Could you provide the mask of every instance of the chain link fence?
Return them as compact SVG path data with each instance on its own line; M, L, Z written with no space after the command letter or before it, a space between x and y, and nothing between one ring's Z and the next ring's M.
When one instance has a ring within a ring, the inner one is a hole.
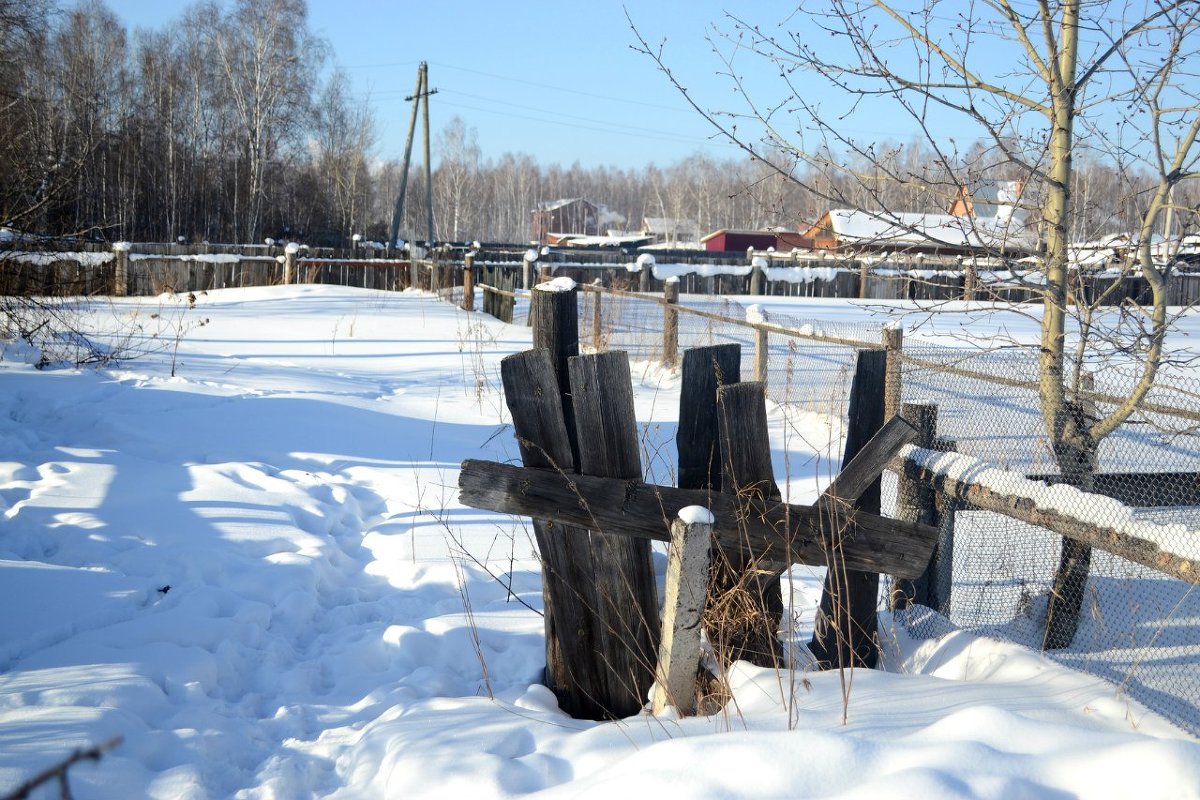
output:
M1200 593L1193 584L1107 552L1092 551L1088 569L1065 573L1069 581L1057 583L1063 537L1004 515L942 503L941 516L952 518L930 571L946 582L933 608L917 604L896 611L894 619L916 638L933 638L956 628L1042 649L1051 592L1078 592L1082 599L1078 627L1069 646L1044 651L1054 660L1110 681L1118 691L1200 736ZM1085 507L1060 509L1090 522L1155 537L1163 550L1196 559L1200 546L1200 382L1183 362L1163 367L1155 388L1132 418L1099 444L1094 491L1121 503L1077 495ZM997 350L936 346L909 341L899 354L902 402L936 406L937 446L1027 477L1053 482L1058 470L1039 406L1037 348L1012 345ZM743 345L742 379L766 378L770 400L819 415L845 416L857 349L883 347L886 322L764 316L732 300L688 298L687 306L707 313L703 316L679 312L678 348L733 342ZM632 360L652 362L664 359L664 308L654 297L581 292L580 327L584 346L628 351ZM1126 398L1138 375L1113 358L1085 365L1094 377L1088 412L1101 417ZM884 473L884 512L895 508L898 477ZM755 356L760 334L747 318L770 323L765 358Z

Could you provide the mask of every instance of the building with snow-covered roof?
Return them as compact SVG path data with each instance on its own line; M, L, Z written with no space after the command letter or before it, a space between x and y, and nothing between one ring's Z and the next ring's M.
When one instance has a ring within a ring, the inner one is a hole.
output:
M671 244L691 245L699 242L700 236L699 224L693 221L664 217L644 217L641 233L652 236L654 244Z
M576 234L592 236L600 235L602 207L582 198L570 198L542 203L533 211L531 237L535 241L541 244L549 244L549 234Z
M814 248L835 251L945 254L950 255L967 255L983 253L1025 253L1035 250L1036 242L1024 233L1024 225L1012 216L974 217L935 213L895 212L871 212L859 209L830 209L802 237L813 241Z

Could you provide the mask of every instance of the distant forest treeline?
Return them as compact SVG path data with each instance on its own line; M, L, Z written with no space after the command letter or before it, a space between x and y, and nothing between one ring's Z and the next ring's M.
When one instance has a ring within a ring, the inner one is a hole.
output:
M353 233L386 241L402 165L379 157L371 108L353 96L346 74L332 65L327 46L308 29L306 0L236 0L229 8L205 1L192 5L164 30L130 32L101 0L61 8L51 0L0 0L0 225L24 230L111 240L259 242L266 237L302 239L315 244L343 245ZM533 208L542 201L581 196L609 208L611 228L638 229L644 216L692 220L705 232L723 228L800 227L833 205L875 207L882 202L892 210L944 211L955 191L945 166L918 142L880 147L872 163L858 164L843 183L796 168L807 189L755 159L715 160L698 154L668 166L596 167L545 165L529 154L482 155L473 130L456 117L435 136L433 181L436 239L526 242ZM1087 163L1078 165L1079 236L1124 230L1138 200L1114 169ZM401 236L424 239L426 211L423 171L413 166ZM988 175L982 149L963 157L968 172ZM881 177L867 192L862 178L873 171Z

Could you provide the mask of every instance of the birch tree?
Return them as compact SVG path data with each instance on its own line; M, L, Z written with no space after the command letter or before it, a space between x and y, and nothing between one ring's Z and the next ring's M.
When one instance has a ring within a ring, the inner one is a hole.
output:
M210 44L220 63L226 92L223 96L230 105L237 123L244 169L241 175L241 190L234 199L241 202L235 213L235 234L248 241L261 239L263 218L267 195L267 167L278 151L301 124L309 107L309 91L322 55L322 45L308 33L306 25L307 8L303 0L270 0L260 3L253 0L238 0L231 13L212 34Z
M1200 114L1195 80L1200 4L1192 0L1064 0L891 3L880 0L827 0L805 4L774 27L731 14L716 30L713 48L723 55L722 70L736 90L739 106L712 112L673 73L666 53L638 34L639 46L723 137L829 203L896 211L882 187L917 183L924 198L941 197L945 204L983 171L1018 178L1026 184L1025 202L1041 236L1043 273L1038 380L1040 415L1063 481L1088 490L1093 484L1099 443L1129 419L1146 400L1165 361L1164 338L1170 326L1167 270L1150 246L1181 183L1196 176ZM1118 177L1125 207L1136 209L1132 220L1138 249L1128 265L1149 284L1150 303L1125 306L1116 327L1100 329L1086 307L1071 304L1070 236L1082 232L1086 209L1076 204L1076 164L1086 159L1108 164ZM1045 647L1063 647L1072 641L1091 555L1087 547L1066 539L1051 597ZM1103 347L1136 364L1125 398L1098 411L1089 398L1086 359ZM856 133L866 118L872 128L905 126L917 131L928 147L932 170L919 174L885 154L873 138ZM749 77L747 54L767 64L781 83L765 92ZM971 141L954 141L944 131L950 127L971 131ZM1173 213L1185 216L1196 211L1174 205Z

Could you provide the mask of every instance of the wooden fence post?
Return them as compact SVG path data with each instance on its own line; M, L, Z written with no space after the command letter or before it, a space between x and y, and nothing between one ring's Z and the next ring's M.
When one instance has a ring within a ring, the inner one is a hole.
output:
M685 349L682 360L679 417L676 440L678 455L678 487L685 489L706 489L720 492L722 462L717 407L717 391L724 385L740 382L740 366L741 346L735 343Z
M571 471L578 471L578 446L576 438L574 413L570 390L568 358L579 355L578 320L578 293L576 288L567 289L560 287L552 289L543 284L530 293L530 304L529 317L532 330L532 347L549 350L555 367L561 393L564 418L573 456Z
M545 681L566 713L578 718L601 718L605 712L596 702L603 682L593 659L593 645L596 639L595 618L586 604L590 553L587 530L533 518L533 527L542 566L546 664ZM541 348L505 357L500 364L505 395L524 465L570 471L574 458L563 414L563 394L550 352Z
M830 514L828 522L833 528L827 531L828 569L813 635L809 647L821 668L874 667L878 659L877 634L877 610L879 574L847 569L839 558L840 539L843 533L836 514ZM858 353L849 406L848 425L843 464L847 464L884 424L883 401L886 373L886 354L881 350L863 350ZM880 483L878 478L853 506L857 509L876 514L880 513Z
M593 301L592 310L591 326L592 346L594 351L599 352L603 351L602 326L602 312L603 292L598 290L590 292Z
M964 283L963 300L972 302L975 298L978 272L974 258L969 258L963 262Z
M765 328L756 325L755 332L755 354L754 381L763 384L764 388L768 383L769 334Z
M697 676L702 654L701 622L705 605L713 522L712 514L700 505L683 508L672 524L665 584L662 625L651 710L656 715L673 705L681 716L691 715L696 711Z
M706 611L706 630L723 666L741 658L763 667L778 667L782 662L782 650L777 636L783 609L780 578L783 567L764 561L755 554L745 555L722 552L717 554L710 574L709 597L715 601ZM721 445L722 491L743 501L777 499L781 496L774 480L765 405L765 386L757 381L721 386L717 391L718 425Z
M284 259L284 270L283 283L286 285L292 284L295 279L295 275L297 255L299 251L299 246L294 242L290 242L285 246Z
M884 421L901 412L902 392L903 328L897 325L883 327L882 340L886 357L886 372L884 394Z
M679 282L677 277L672 276L664 282L664 318L663 341L663 364L672 368L678 361L678 325L679 315L676 308L679 298Z
M649 541L612 531L591 530L589 536L591 549L590 572L585 578L594 596L590 598L592 612L598 616L594 658L605 681L605 693L598 699L610 716L623 717L639 712L654 682L660 631L656 584ZM587 444L579 449L579 474L639 481L643 478L628 355L622 350L569 358L570 384L578 442Z
M537 261L538 257L538 253L535 249L531 248L525 252L522 262L522 277L521 288L528 290L532 288L532 277L533 263Z
M749 292L751 296L763 295L763 285L764 271L768 264L767 258L759 256L754 256L751 261L750 285Z
M462 309L466 311L474 311L474 253L468 253L464 255L463 274L463 292Z
M128 292L128 271L130 242L114 242L112 247L114 255L114 274L112 291L115 296L126 296Z

